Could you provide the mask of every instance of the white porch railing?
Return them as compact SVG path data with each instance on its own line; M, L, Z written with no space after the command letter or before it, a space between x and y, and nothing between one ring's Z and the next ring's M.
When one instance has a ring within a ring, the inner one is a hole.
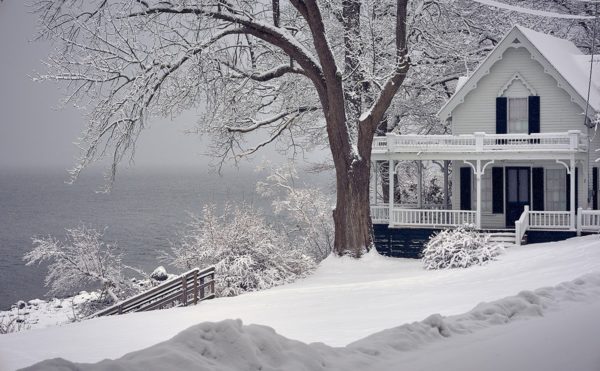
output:
M600 210L584 210L580 208L578 209L577 224L577 231L579 235L582 232L600 232Z
M571 223L571 215L570 211L530 211L529 206L525 206L524 210L519 219L515 223L516 244L520 245L523 238L527 230L572 230Z
M406 209L394 208L392 211L392 215L389 224L393 225L414 226L443 227L454 227L466 224L474 224L475 222L476 215L475 211L461 210L420 209Z
M446 152L486 152L509 151L538 151L542 150L583 151L587 150L587 135L577 130L573 131L554 133L514 134L495 134L477 133L465 135L402 135L388 134L384 137L376 137L373 142L373 151L378 152L413 152L417 151Z
M389 224L389 206L385 205L379 205L375 206L371 206L371 214L372 222L375 224Z
M529 211L529 229L556 230L561 230L570 229L571 225L571 213L568 211Z

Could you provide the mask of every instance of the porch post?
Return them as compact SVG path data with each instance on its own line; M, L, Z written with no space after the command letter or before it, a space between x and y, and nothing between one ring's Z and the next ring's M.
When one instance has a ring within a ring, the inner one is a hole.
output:
M389 177L388 181L389 187L389 197L388 201L389 205L389 210L388 223L392 225L392 220L394 200L394 174L395 176L394 160L390 159L392 160L389 160L388 173L388 177Z
M476 225L477 229L481 229L481 193L481 177L482 173L481 164L481 160L478 159L476 162L476 214Z
M570 162L570 226L572 230L575 230L575 219L576 215L575 210L576 210L575 199L575 192L577 191L575 186L576 182L576 170L574 157L572 155Z
M417 161L418 170L417 173L418 177L417 182L417 206L418 210L423 208L422 197L423 186L422 181L423 183L422 170L422 161Z
M443 170L443 188L444 186L443 193L444 191L443 197L444 197L443 201L444 209L448 210L449 204L449 184L448 179L449 173L448 175L449 169L449 162L448 160L444 160L443 165L444 163Z
M583 162L582 171L584 186L586 192L585 196L585 200L583 206L584 209L591 209L590 205L592 201L592 194L593 190L591 180L589 175L591 171L589 161L589 156L587 153ZM592 144L587 144L590 145Z

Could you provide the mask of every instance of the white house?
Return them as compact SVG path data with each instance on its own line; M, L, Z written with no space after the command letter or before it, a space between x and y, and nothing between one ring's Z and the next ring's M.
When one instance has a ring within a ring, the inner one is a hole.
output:
M423 205L419 187L416 206L394 202L393 189L374 172L372 183L372 214L377 243L393 248L393 240L404 233L415 235L415 229L425 230L471 224L482 230L505 231L519 243L525 234L529 240L548 240L564 238L577 232L595 230L600 226L598 191L600 165L594 161L600 154L600 136L590 124L600 111L600 57L594 60L594 72L590 82L591 56L583 54L572 42L541 33L516 25L468 78L461 79L455 93L438 113L440 120L451 123L452 135L389 135L375 138L373 145L373 162L379 165L384 162L394 170L400 161L436 162L443 164L447 176L448 162L452 163L450 202L445 205ZM383 189L390 193L385 197L380 196Z

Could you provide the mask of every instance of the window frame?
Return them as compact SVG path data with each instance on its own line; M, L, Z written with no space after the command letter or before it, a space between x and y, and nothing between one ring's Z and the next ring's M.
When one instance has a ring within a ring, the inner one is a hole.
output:
M507 99L506 128L507 134L529 134L529 96L525 97L506 97ZM525 116L524 120L526 124L524 131L516 132L512 131L511 124L511 100L517 100L517 99L521 100L525 100L526 104L525 105Z

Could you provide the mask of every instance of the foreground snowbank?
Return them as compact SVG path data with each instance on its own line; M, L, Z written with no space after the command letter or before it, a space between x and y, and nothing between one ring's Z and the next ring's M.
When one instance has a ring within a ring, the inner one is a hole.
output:
M444 348L453 348L457 345L454 339L466 334L473 334L489 328L542 316L565 308L565 303L579 302L594 303L600 302L600 274L594 274L554 287L522 292L518 295L479 305L466 314L444 317L438 314L432 315L422 321L383 331L351 344L344 348L334 348L321 344L307 344L285 338L269 327L254 325L244 326L241 321L228 320L216 323L204 323L191 327L167 341L143 350L128 354L117 360L105 360L96 364L76 364L63 359L48 360L37 364L27 369L55 371L71 369L96 371L123 370L163 370L172 369L183 370L284 370L289 371L320 370L389 370L404 364L407 352L421 349L437 342L445 341ZM569 364L569 370L582 370L599 365L591 354L596 355L596 347L587 347L586 355L577 354ZM540 349L544 348L543 342L529 342L538 334L531 334L524 338L512 340ZM473 354L465 346L455 349L457 357L472 358ZM461 363L445 364L444 370L471 370ZM510 369L515 370L532 370L518 365L532 366L517 359ZM592 320L597 328L600 323L595 314L586 320ZM548 358L559 357L564 362L565 354L548 354ZM598 339L594 336L580 341L593 342ZM552 363L548 362L543 368L551 367ZM480 352L475 358L481 358Z
M507 249L497 260L486 265L454 270L425 271L420 261L387 258L371 254L360 260L333 258L326 259L312 276L292 284L264 291L245 294L238 297L216 299L191 307L94 319L66 325L0 336L0 370L10 370L30 365L48 358L61 357L77 362L97 362L106 358L116 359L125 354L163 342L189 327L203 322L239 318L245 323L266 325L275 329L281 335L307 343L322 342L332 346L342 346L380 331L422 319L433 313L439 313L446 316L464 313L483 301L492 301L520 292L570 281L587 273L600 272L600 236L588 236L555 243L539 244Z

